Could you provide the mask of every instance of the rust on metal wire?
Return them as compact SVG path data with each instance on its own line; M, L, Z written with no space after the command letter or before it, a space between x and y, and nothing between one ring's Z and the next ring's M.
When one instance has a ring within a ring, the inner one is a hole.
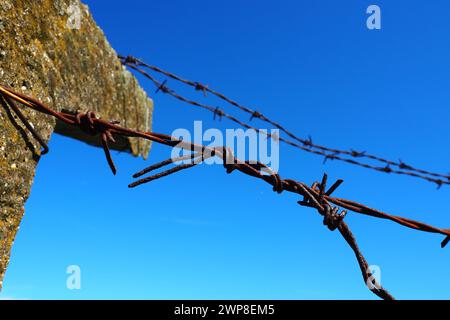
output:
M131 56L119 56L123 65L125 65L150 79L157 88L157 91L161 91L179 100L191 105L205 109L213 113L215 118L220 113L220 118L224 117L236 123L241 126L270 136L270 134L260 130L218 108L186 98L167 86L167 79L161 83L146 70L150 70L163 75L176 81L192 87L197 91L202 91L204 94L209 93L244 112L250 114L250 121L256 118L275 127L285 134L289 138L281 137L277 138L284 143L296 148L324 157L324 163L328 160L336 160L380 172L409 176L425 180L434 183L439 187L450 184L450 174L437 173L422 169L416 168L403 162L402 160L394 161L364 152L352 150L344 150L323 146L312 142L312 138L305 139L298 136L284 126L261 113L245 106L219 92L212 89L208 86L196 81L191 81L156 66L150 65L135 57ZM380 165L372 164L361 159L367 159Z
M444 247L450 242L450 229L441 229L410 219L392 215L369 207L354 201L331 196L342 183L342 180L338 180L327 189L327 175L325 174L320 182L314 182L311 187L302 182L290 179L283 179L264 164L259 162L253 163L237 159L230 148L224 147L209 147L180 140L168 135L150 132L144 132L123 127L115 121L106 121L98 117L92 112L73 114L55 111L39 101L6 87L0 85L0 99L4 107L12 107L17 114L21 114L13 100L26 107L58 119L69 125L80 128L87 134L98 136L101 141L108 164L113 173L116 173L116 168L109 151L108 142L114 141L116 136L141 138L171 147L181 148L193 152L185 156L173 159L169 159L151 166L133 175L137 180L128 186L132 188L193 167L212 157L220 157L223 161L223 165L227 173L237 171L264 181L272 186L274 192L281 193L285 191L295 193L301 196L302 200L297 203L302 206L313 208L323 217L323 223L331 231L338 230L353 251L361 271L364 281L372 292L382 299L390 300L394 297L378 283L372 275L369 265L358 247L356 240L347 224L343 221L348 211L391 221L409 228L424 232L440 234L446 237L440 246ZM22 115L21 120L44 149L44 153L49 150L45 142ZM143 178L142 176L156 170L186 159L191 159L191 163L178 165L164 171Z

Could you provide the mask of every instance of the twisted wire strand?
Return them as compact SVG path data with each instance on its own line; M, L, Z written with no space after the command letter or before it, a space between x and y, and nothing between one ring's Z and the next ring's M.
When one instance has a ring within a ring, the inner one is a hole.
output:
M351 200L332 197L332 193L342 184L342 180L337 180L327 191L327 175L323 176L321 183L315 181L311 187L304 183L290 179L283 179L266 165L260 162L252 163L238 159L234 155L232 150L227 147L210 147L180 140L165 134L138 131L120 126L117 121L106 121L97 117L91 112L72 114L65 112L57 112L39 101L6 87L0 85L0 97L6 100L11 99L23 105L39 112L56 118L69 125L79 128L89 135L98 136L103 141L102 145L110 168L115 175L116 169L109 151L108 141L114 141L114 136L135 137L148 140L174 148L179 148L193 152L192 154L167 160L151 166L133 175L134 178L141 178L128 186L133 188L200 164L203 160L213 157L221 158L227 173L238 171L250 176L260 179L271 185L274 191L278 193L285 191L296 193L304 198L298 202L299 205L316 209L318 213L324 217L323 223L332 231L338 229L354 253L361 271L364 282L368 285L370 290L380 298L388 300L394 299L392 295L378 283L372 275L368 264L357 244L356 240L349 227L343 220L346 215L346 210L378 218L389 220L406 227L424 232L440 234L446 237L440 246L444 247L450 240L450 229L442 229L428 225L418 221L388 214ZM178 165L162 172L141 179L145 174L183 160L191 159L191 163ZM339 213L339 207L346 209Z
M217 116L226 118L245 128L266 134L270 137L271 135L256 128L226 113L218 107L213 107L184 97L174 91L167 86L167 80L160 82L142 68L146 68L189 86L193 87L197 91L202 91L204 95L210 93L242 111L251 115L250 120L257 118L275 127L295 141L278 136L278 140L291 146L324 157L324 161L331 160L336 160L341 161L368 169L386 173L390 173L418 178L435 184L439 187L450 184L450 174L445 174L437 173L411 166L402 161L394 161L387 159L365 152L361 152L353 150L345 150L323 146L313 143L312 138L304 139L299 137L279 123L259 112L242 105L210 87L199 82L188 80L175 74L155 66L147 64L141 60L131 56L119 56L123 64L136 71L149 79L157 88L156 92L160 91L188 104L205 109L213 113L215 118ZM356 160L357 158L361 159L366 158L383 164L385 166L378 166ZM397 169L390 168L395 166Z

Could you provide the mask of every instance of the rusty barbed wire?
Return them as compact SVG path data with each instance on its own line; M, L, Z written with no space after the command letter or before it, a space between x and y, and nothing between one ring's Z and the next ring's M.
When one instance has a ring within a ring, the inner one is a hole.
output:
M192 153L176 158L172 158L153 165L133 175L137 180L128 186L133 188L195 166L210 158L215 157L222 159L224 168L228 174L237 171L264 181L272 186L274 191L278 193L285 191L296 193L304 198L297 203L302 206L313 208L323 217L323 224L333 231L337 229L353 251L361 271L364 282L374 294L383 299L390 300L394 299L392 295L379 284L373 276L367 262L357 244L356 240L349 227L343 220L347 214L347 210L357 213L391 221L406 227L420 231L444 235L445 239L441 244L442 249L450 242L450 229L441 229L410 219L388 214L351 200L331 197L344 180L338 180L327 190L327 174L323 175L321 182L314 182L311 187L304 183L290 179L282 179L279 174L274 172L265 164L258 162L243 161L236 158L229 147L209 147L177 139L168 135L150 132L144 132L123 127L116 121L107 121L99 118L92 112L72 114L65 112L57 112L37 100L4 86L0 85L0 100L3 107L19 111L14 101L41 113L51 116L69 125L79 128L87 134L99 137L109 166L114 175L117 171L109 149L109 142L115 142L114 136L133 137L145 139L171 147L189 151ZM44 148L42 154L48 151L45 142L32 127L25 117L20 117L24 124L30 131L32 135ZM144 178L142 176L153 171L184 160L190 159L191 163L184 163ZM344 209L339 213L340 208Z
M243 127L265 134L271 138L271 135L229 114L225 113L222 109L198 102L184 97L167 86L167 79L162 82L160 82L141 67L148 69L189 86L193 87L196 91L200 91L205 95L210 93L242 111L250 114L250 121L256 118L273 126L288 136L290 140L283 137L276 137L280 141L298 149L324 157L324 163L328 160L336 160L341 161L375 171L410 176L434 183L439 187L450 184L450 174L444 174L432 172L411 166L400 160L394 161L370 154L365 151L346 150L331 148L314 143L311 137L304 139L295 134L279 123L273 120L256 110L247 107L199 82L188 80L175 74L155 66L150 65L135 57L131 56L118 56L123 64L136 71L149 79L157 88L156 93L160 91L188 104L205 109L213 113L215 120L217 116L227 118ZM366 162L355 160L364 158L381 163L384 166L378 166L370 164Z

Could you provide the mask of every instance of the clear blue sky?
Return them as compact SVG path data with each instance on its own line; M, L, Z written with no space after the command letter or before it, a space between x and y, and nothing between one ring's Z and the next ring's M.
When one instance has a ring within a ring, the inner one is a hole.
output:
M155 145L148 161L114 153L119 170L117 177L112 176L100 150L70 139L54 135L50 143L51 152L41 160L23 221L15 244L1 297L76 299L107 298L148 299L374 299L363 283L353 254L339 234L328 231L315 211L297 206L297 197L287 194L277 195L265 184L237 173L227 176L221 167L202 166L133 190L127 188L132 173L149 164L170 157L170 149ZM195 80L199 80L278 120L302 136L312 135L315 141L331 146L364 150L440 172L449 172L450 62L450 3L446 1L261 1L137 1L90 1L86 2L114 48L121 54L131 54ZM347 220L370 264L381 266L382 283L397 299L450 298L450 279L445 272L450 266L450 251L440 249L441 236L416 232L390 222L350 213ZM437 191L434 185L407 177L390 176L336 162L323 163L321 158L284 147L281 152L281 175L311 183L327 171L331 179L342 178L346 181L335 195L360 201L391 213L417 219L445 228L450 228L450 186ZM206 127L233 128L234 124L226 121L214 122L210 113L190 108L161 94L153 96L154 87L140 77L141 84L155 100L154 131L168 133L177 128L192 128L193 120L203 120ZM366 7L375 3L382 8L382 31L371 31L366 28ZM82 290L66 290L66 266L80 265L82 272Z

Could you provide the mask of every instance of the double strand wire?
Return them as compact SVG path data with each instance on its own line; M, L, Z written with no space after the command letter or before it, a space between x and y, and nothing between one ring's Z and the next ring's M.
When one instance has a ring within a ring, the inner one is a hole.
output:
M215 117L226 118L243 127L267 135L295 148L324 157L324 161L331 160L336 160L379 172L390 173L418 178L436 184L439 188L443 185L450 185L450 174L445 174L433 172L411 166L402 161L395 161L365 152L332 148L314 143L311 137L302 138L295 134L284 126L254 109L245 106L219 92L200 82L188 80L178 75L160 68L156 66L150 65L132 56L119 56L122 63L132 69L149 79L156 87L156 92L161 92L169 95L187 104L207 110L213 113ZM147 70L163 75L171 79L191 87L205 95L209 93L219 98L234 107L250 115L250 121L256 118L278 129L288 137L272 137L272 134L263 131L238 118L227 113L222 109L187 98L179 94L167 86L167 79L161 82L148 72ZM382 165L374 165L364 159L380 164Z

